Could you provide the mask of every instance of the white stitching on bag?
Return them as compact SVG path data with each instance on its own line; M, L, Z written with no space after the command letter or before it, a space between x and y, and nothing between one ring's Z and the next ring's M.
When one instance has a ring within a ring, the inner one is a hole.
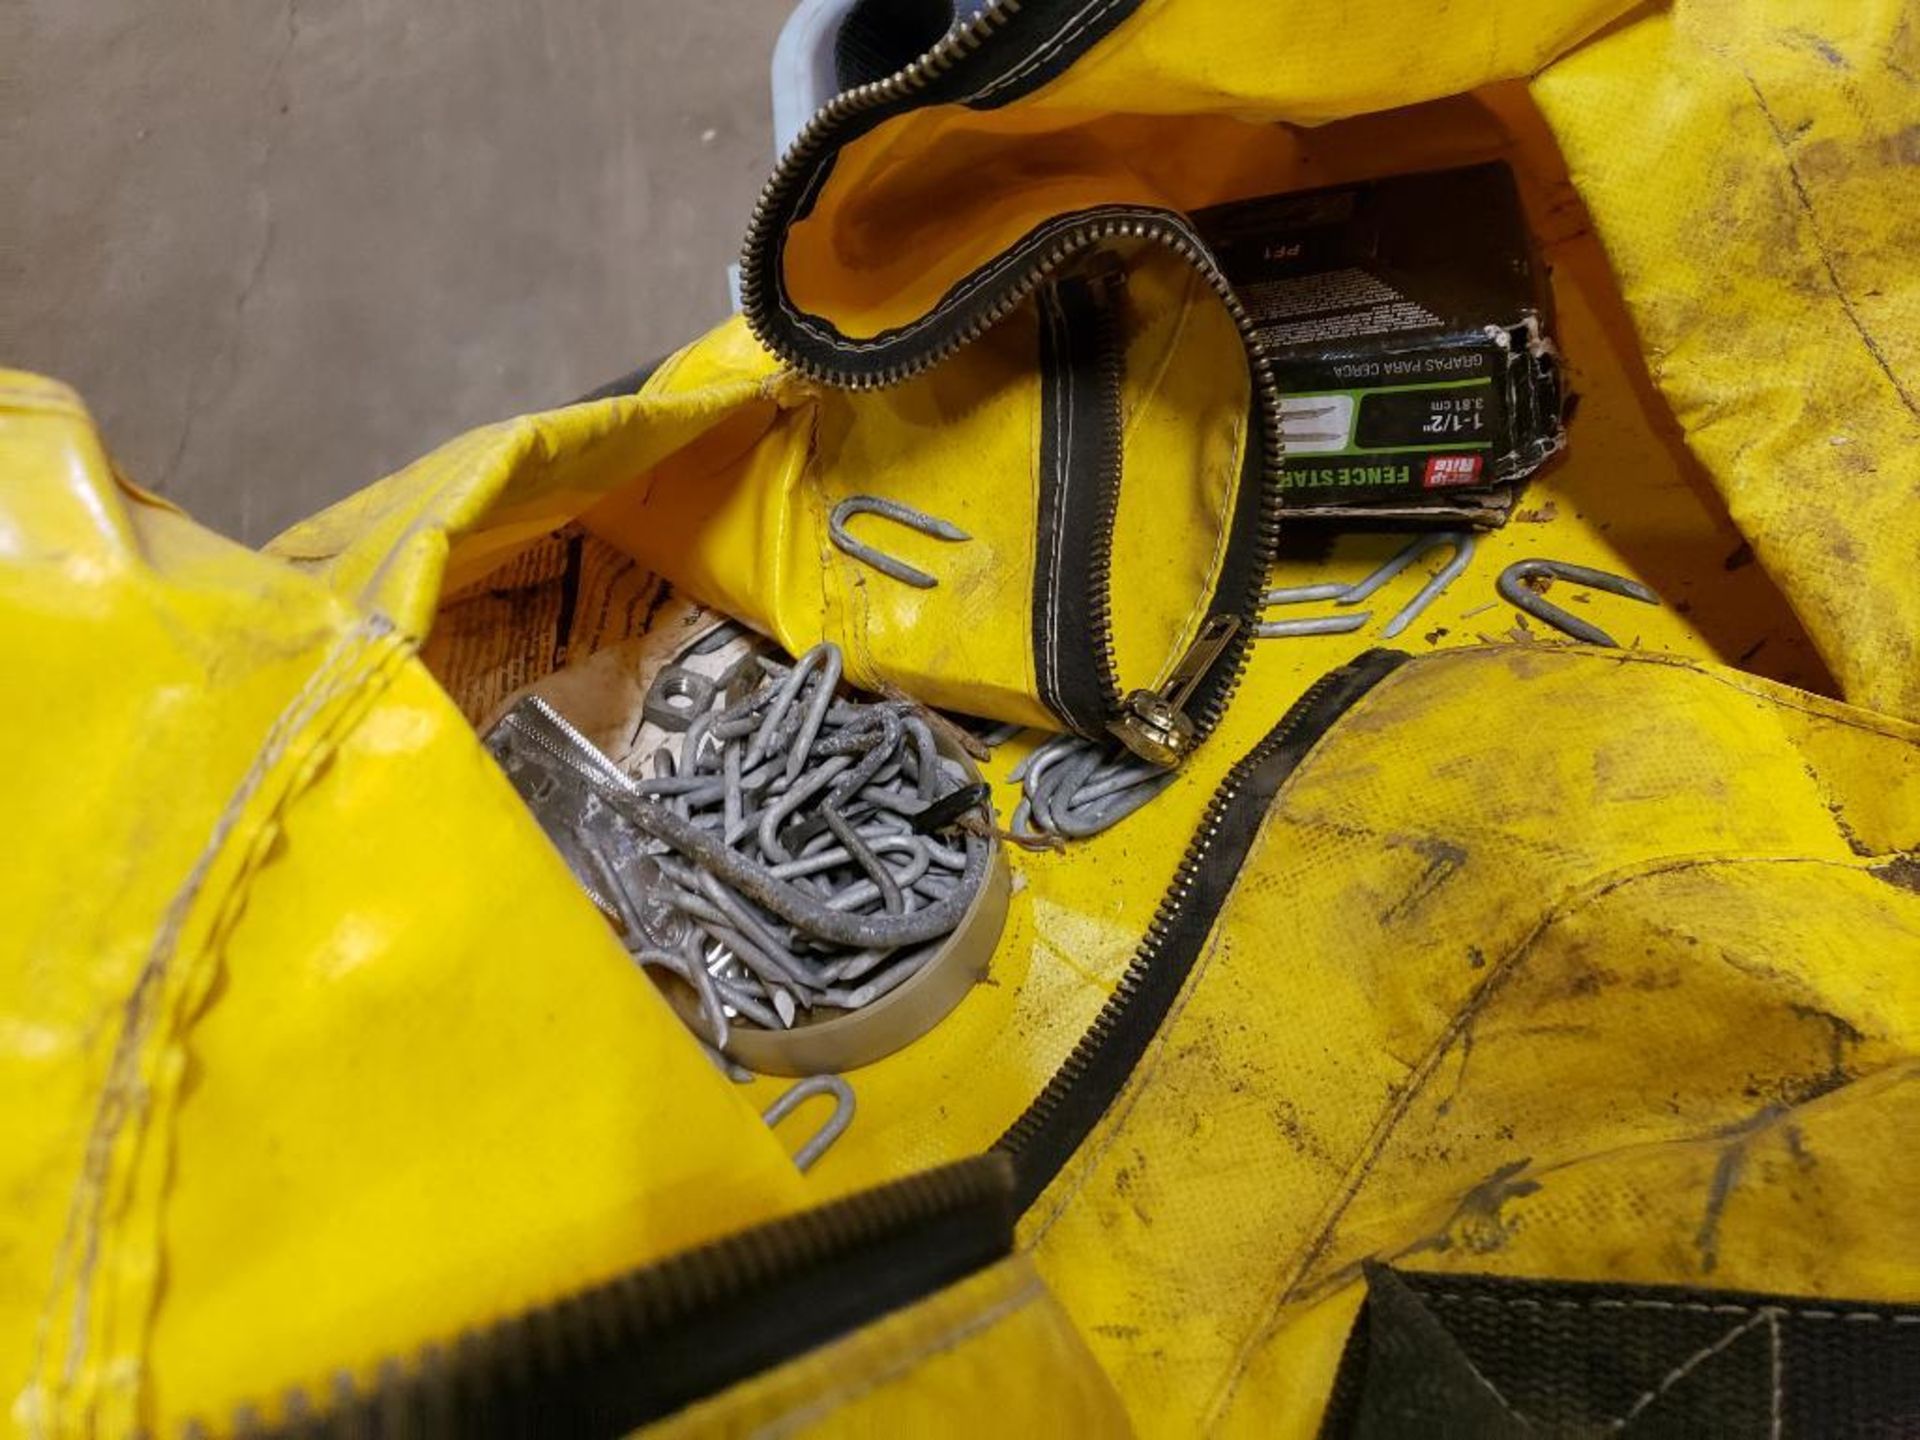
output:
M1037 69L1123 0L1097 0L1096 4L1084 8L1068 21L1065 27L1012 71L972 92L965 99L976 100L997 91Z
M1768 1307L1760 1310L1744 1323L1733 1328L1714 1342L1698 1351L1669 1372L1657 1385L1640 1395L1627 1410L1608 1423L1608 1429L1617 1432L1624 1429L1638 1415L1689 1374L1763 1323L1768 1324L1773 1332L1773 1366L1772 1385L1774 1430L1777 1435L1779 1422L1779 1401L1782 1389L1778 1363L1778 1311Z
M1071 337L1066 315L1057 293L1049 291L1047 303L1051 326L1057 335L1056 352L1068 362L1062 367L1062 382L1055 397L1059 418L1061 440L1056 456L1059 485L1050 568L1050 593L1057 592L1064 558L1065 518L1072 500L1073 480L1072 453L1074 405L1072 357L1069 353ZM1060 657L1061 653L1060 611L1057 604L1049 604L1047 631L1047 661L1053 703L1061 703Z
M1920 1324L1920 1314L1884 1314L1868 1311L1839 1312L1826 1309L1802 1309L1785 1306L1756 1307L1731 1303L1707 1304L1703 1302L1597 1297L1586 1299L1557 1299L1542 1301L1528 1298L1446 1291L1423 1294L1422 1299L1450 1303L1475 1303L1519 1309L1642 1309L1706 1314L1749 1315L1771 1311L1796 1320L1838 1320L1856 1322L1884 1322L1896 1325Z

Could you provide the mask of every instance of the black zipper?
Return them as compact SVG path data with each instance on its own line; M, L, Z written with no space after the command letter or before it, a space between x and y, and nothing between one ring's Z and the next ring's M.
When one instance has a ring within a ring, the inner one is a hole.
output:
M262 1427L258 1408L242 1407L233 1418L236 1432L306 1437L417 1436L612 1436L625 1434L949 1286L1012 1252L1011 1176L1006 1158L989 1154L927 1172L725 1238L541 1308L474 1330L445 1346L428 1346L406 1364L391 1360L370 1387L357 1387L343 1374L329 1396L289 1392L270 1431Z
M1249 433L1241 490L1244 501L1230 520L1228 551L1210 620L1233 619L1236 630L1208 663L1204 680L1190 695L1173 753L1158 758L1150 744L1135 744L1136 714L1125 700L1106 725L1139 752L1166 762L1177 760L1211 733L1223 716L1244 671L1266 573L1277 548L1285 495L1279 458L1283 452L1279 390L1245 309L1197 233L1176 211L1110 205L1062 217L1041 226L994 263L992 283L965 282L963 300L946 302L928 318L951 322L905 349L884 337L832 352L833 360L786 343L791 333L768 322L768 289L743 289L746 316L760 342L785 362L825 383L858 390L909 380L980 336L1069 263L1089 253L1121 242L1144 241L1168 248L1203 276L1230 313L1249 360L1258 423Z
M1037 226L991 263L956 284L930 313L905 326L857 341L792 304L779 260L784 230L807 213L829 174L836 151L892 116L918 106L954 103L985 109L1006 103L1061 71L1137 6L1136 0L997 0L943 36L924 56L893 76L843 93L824 105L783 155L757 201L742 250L742 308L755 337L782 362L823 383L859 390L900 383L925 371L980 336L1076 257L1119 242L1142 241L1168 248L1199 272L1229 310L1248 357L1258 420L1246 447L1261 497L1256 515L1232 517L1251 529L1234 555L1235 529L1228 556L1235 583L1219 585L1208 629L1219 634L1218 622L1235 621L1171 728L1142 713L1152 709L1153 692L1135 691L1105 716L1105 726L1140 753L1165 763L1177 760L1216 728L1243 674L1262 586L1277 543L1283 505L1279 389L1244 308L1199 235L1179 212L1153 207L1106 205L1054 218Z
M763 342L805 374L861 388L904 381L925 365L903 367L885 354L886 345L857 344L791 305L779 268L779 244L787 227L806 216L830 172L835 152L894 116L928 105L958 104L977 109L998 108L1052 79L1136 9L1141 0L986 0L973 15L957 23L921 56L893 75L838 93L810 118L780 158L757 198L743 245L740 280L743 309ZM933 363L966 342L929 335ZM939 315L920 328L938 333L963 322L963 317Z
M1111 620L1111 569L1121 480L1123 347L1117 310L1124 273L1112 256L1108 265L1092 273L1065 276L1038 291L1041 426L1032 628L1038 698L1070 728L1088 737L1101 737L1122 702Z
M1268 807L1305 754L1340 716L1410 657L1402 652L1375 648L1320 679L1288 711L1269 734L1233 767L1213 796L1145 936L1114 991L1078 1043L1038 1095L992 1147L1013 1160L1015 1205L1023 1212L1044 1191L1118 1095L1165 1018L1194 965L1246 859Z

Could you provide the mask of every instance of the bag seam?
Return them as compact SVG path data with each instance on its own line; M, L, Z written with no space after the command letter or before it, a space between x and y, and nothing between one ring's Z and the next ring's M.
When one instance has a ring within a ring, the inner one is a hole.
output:
M117 1169L113 1154L128 1134L137 1150L148 1142L152 1094L140 1079L156 1038L184 1044L186 1033L155 1032L171 1000L170 976L178 971L179 944L194 915L211 902L216 917L230 912L250 887L259 865L246 864L220 895L207 902L205 885L216 863L234 848L246 812L297 742L336 701L361 702L385 685L412 647L383 616L369 615L338 636L303 684L277 713L208 832L208 836L164 912L145 961L120 1006L123 1019L97 1099L80 1170L69 1193L68 1213L37 1329L29 1390L48 1402L45 1381L55 1319L68 1288L68 1272L78 1253L64 1370L70 1380L89 1359L95 1279L110 1247L115 1216L107 1212ZM296 790L278 796L264 820L280 820L298 797ZM225 936L215 934L194 961L216 961ZM364 711L355 714L329 743L335 748L358 723Z

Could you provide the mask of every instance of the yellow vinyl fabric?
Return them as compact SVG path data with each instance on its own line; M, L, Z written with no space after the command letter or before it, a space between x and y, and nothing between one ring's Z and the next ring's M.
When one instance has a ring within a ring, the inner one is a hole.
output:
M1920 729L1722 667L1569 645L1498 645L1449 650L1406 662L1304 740L1304 754L1255 812L1256 828L1173 1005L1106 1112L1036 1198L1018 1227L1046 1316L1058 1309L1109 1379L1127 1411L1072 1413L1089 1433L1311 1435L1317 1430L1364 1291L1363 1262L1410 1270L1845 1299L1856 1306L1920 1300L1920 1207L1902 1137L1920 1119ZM955 1356L929 1348L918 1320L888 1321L704 1402L661 1429L672 1433L868 1433L874 1405L889 1425L960 1429L1019 1410L1030 1385L1083 1393L1082 1366L1042 1342L1001 1325L999 1305L1014 1280L973 1279L926 1307L984 1315ZM861 1073L867 1104L885 1103L879 1145L896 1156L937 1063L913 1052ZM1084 925L1074 967L1115 974L1124 950ZM1205 758L1222 771L1261 736L1239 713ZM1065 905L1065 866L1027 870L1042 913ZM1030 1054L1041 1009L1016 997L1008 1026ZM1285 693L1285 671L1258 659L1248 687L1256 695ZM1046 1381L1021 1380L1032 1344L1045 1344ZM949 1082L936 1087L943 1116L967 1097ZM1059 987L1020 981L1057 1009ZM997 1058L968 1077L990 1088Z
M918 322L1039 223L1105 204L1169 209L1492 157L1509 161L1551 272L1575 414L1568 451L1401 646L1417 654L1320 735L1275 798L1143 1063L1020 1222L1021 1253L665 1421L686 1434L1072 1426L1077 1433L1315 1430L1372 1260L1436 1270L1920 1300L1911 1133L1920 975L1912 471L1916 346L1915 25L1904 5L1738 0L1228 4L1094 1L1037 41L1033 62L1071 60L1028 92L917 108L850 141L778 250L783 284L803 315L863 344ZM837 388L780 363L736 318L667 360L639 390L478 429L248 554L118 478L73 395L34 376L0 377L0 610L14 830L0 962L0 1055L8 1110L0 1348L14 1424L36 1433L158 1433L304 1393L710 1239L988 1148L1056 1072L1113 994L1222 778L1316 679L1376 643L1375 632L1260 645L1220 729L1146 811L1066 851L1016 856L1016 893L991 976L928 1038L855 1074L861 1119L804 1182L754 1113L775 1091L723 1081L596 915L415 652L445 601L573 523L795 650L834 639L856 684L1051 729L1033 647L1045 304L1028 296L924 372L872 389ZM1111 558L1115 663L1126 686L1155 684L1202 620L1251 449L1248 363L1223 305L1172 254L1121 242L1122 466ZM1494 597L1493 572L1537 553L1647 580L1661 607L1576 594L1625 644L1617 654L1558 644ZM860 566L827 541L827 512L855 493L905 501L969 532L957 546L863 519L859 534L941 580L919 591ZM1284 531L1274 583L1358 579L1400 541ZM1004 817L1030 735L988 767Z
M1756 553L1791 600L1848 698L1891 714L1920 718L1920 673L1913 663L1920 626L1920 597L1904 577L1920 539L1920 516L1907 496L1920 436L1920 102L1920 20L1902 3L1814 5L1717 1L1647 16L1574 53L1536 78L1532 87L1565 152L1571 176L1592 210L1660 388Z
M1538 1278L1663 1284L1910 1302L1920 1297L1920 1219L1910 1155L1884 1139L1912 1123L1920 1089L1920 868L1910 853L1920 809L1920 730L1713 666L1577 647L1504 645L1417 658L1385 678L1321 734L1275 796L1165 1022L1102 1119L1024 1217L1020 1239L1146 1431L1313 1434L1361 1291L1360 1262Z
M11 838L0 939L6 1122L0 1351L12 1424L43 1434L167 1433L192 1416L224 1428L235 1405L369 1377L383 1359L795 1206L802 1191L784 1151L633 966L398 630L291 569L222 540L117 479L77 399L61 386L9 371L0 376L0 602L9 685L4 717Z
M839 151L820 198L781 241L782 276L797 304L853 338L928 315L1012 239L1059 215L1139 203L1182 211L1269 191L1498 157L1515 164L1536 230L1589 252L1617 287L1660 396L1648 421L1666 447L1695 458L1848 697L1906 715L1915 629L1897 572L1913 545L1897 472L1914 439L1912 284L1901 238L1915 228L1906 135L1919 120L1903 70L1912 40L1899 6L1839 7L1824 40L1819 6L1686 4L1622 22L1616 5L1483 6L1424 17L1367 10L1373 29L1296 5L1279 32L1336 35L1354 63L1332 67L1315 45L1252 47L1244 31L1267 17L1194 2L1144 6L1049 86L992 111L933 105L882 125ZM1030 301L928 373L879 390L841 390L777 373L735 322L661 367L640 399L604 402L466 436L385 485L280 537L278 553L327 568L355 595L375 569L387 586L419 585L410 546L434 574L449 547L456 580L573 515L700 595L796 647L834 638L861 683L893 683L933 702L1022 722L1059 724L1037 697L1031 624L1040 407L1036 306ZM1157 683L1196 631L1247 447L1244 357L1224 314L1171 257L1146 248L1127 252L1124 477L1113 549L1115 650L1123 689ZM899 500L958 525L974 539L952 545L876 519L855 522L864 538L943 581L918 591L867 568L827 543L827 511L855 493ZM1801 382L1755 380L1748 362L1787 343ZM1430 48L1388 43L1398 25L1448 37ZM1785 133L1762 78L1794 112ZM425 584L411 606L423 624L434 590ZM1656 74L1662 103L1643 103Z

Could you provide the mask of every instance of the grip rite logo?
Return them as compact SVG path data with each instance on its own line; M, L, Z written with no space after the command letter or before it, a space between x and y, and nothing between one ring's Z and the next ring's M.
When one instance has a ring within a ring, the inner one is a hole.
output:
M1422 480L1422 488L1433 489L1473 484L1479 479L1482 457L1476 454L1460 455L1433 456L1427 459Z

